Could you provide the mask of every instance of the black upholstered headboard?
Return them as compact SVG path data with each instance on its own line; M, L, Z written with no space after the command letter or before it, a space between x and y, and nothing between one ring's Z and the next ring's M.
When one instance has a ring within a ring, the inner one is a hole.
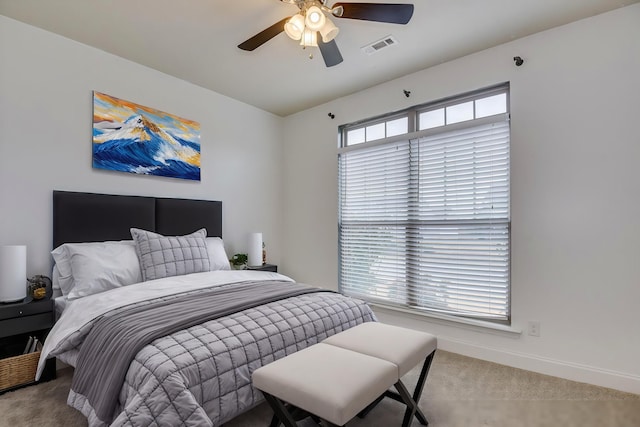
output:
M184 235L205 227L209 237L222 237L222 202L215 201L129 196L60 191L53 191L53 248L65 243L89 242L113 240L131 240L130 228L134 227L156 232L165 235Z

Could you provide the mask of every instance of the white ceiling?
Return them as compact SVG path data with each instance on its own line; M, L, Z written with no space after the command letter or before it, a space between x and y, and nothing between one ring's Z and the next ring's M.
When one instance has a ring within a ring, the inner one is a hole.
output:
M343 19L333 19L340 30L336 40L345 62L327 69L317 48L303 49L283 33L252 52L241 51L236 45L283 18L295 14L298 7L275 0L54 0L0 0L0 14L53 32L196 84L279 115L284 116L413 72L547 29L638 2L634 0L415 0L415 12L408 26ZM399 44L369 56L361 52L360 48L391 34ZM369 0L370 2L407 3L412 0Z

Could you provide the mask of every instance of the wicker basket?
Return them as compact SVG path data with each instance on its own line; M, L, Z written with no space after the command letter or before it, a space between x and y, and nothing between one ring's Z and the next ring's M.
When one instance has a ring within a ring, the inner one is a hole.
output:
M35 376L40 355L40 350L32 353L1 359L0 360L0 391L16 386L29 383L35 381Z

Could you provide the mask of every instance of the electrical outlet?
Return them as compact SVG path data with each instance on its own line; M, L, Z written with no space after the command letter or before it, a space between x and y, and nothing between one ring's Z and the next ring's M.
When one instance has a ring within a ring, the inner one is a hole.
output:
M539 337L540 335L540 322L538 321L529 321L528 324L528 335L533 336Z

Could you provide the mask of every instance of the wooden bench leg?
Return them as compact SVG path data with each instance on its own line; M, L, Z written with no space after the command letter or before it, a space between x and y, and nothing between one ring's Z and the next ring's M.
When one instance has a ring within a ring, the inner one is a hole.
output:
M370 404L366 407L359 413L356 415L360 418L365 418L369 412L373 409L386 397L386 393L380 396Z
M386 397L392 398L392 399L408 405L404 415L403 422L403 426L408 426L412 417L415 416L421 424L426 426L428 425L428 421L422 411L417 405L421 397L426 379L435 354L435 350L424 361L422 369L415 387L413 395L408 395L411 402L415 402L415 410L414 412L398 390L398 393L389 390L379 397L359 413L358 417L363 418ZM400 380L399 382L406 391L406 388ZM396 384L396 390L398 388Z
M418 403L421 397L426 379L432 363L433 359L435 355L435 349L425 360L418 381L414 390L413 397L414 402ZM422 424L426 426L428 423L427 419L419 408L417 408L416 416L420 422ZM407 416L408 409L405 413L405 419Z
M411 395L402 382L403 381L399 381L394 385L397 390L403 401L407 405L407 409L403 420L402 427L409 427L413 419L413 417L417 415L418 407L417 403L413 399Z
M271 427L278 426L281 422L287 427L297 427L297 423L296 423L287 409L281 400L265 392L262 392L265 398L273 410L274 412L274 416L271 421L270 425Z
M426 426L429 424L424 414L417 405L421 397L426 379L435 354L435 350L426 358L424 363L417 383L416 384L412 398L416 405L416 410L415 415L418 419L420 423ZM409 406L406 411L404 416L403 425L409 425L408 420L410 420L413 415L409 413L411 412Z
M296 417L300 417L299 419L310 417L318 426L335 427L340 427L332 423L300 409L285 403L276 397L267 393L263 392L265 398L271 407L274 413L269 426L272 427L278 427L283 424L287 427L296 427L297 425ZM288 407L292 408L291 411Z

